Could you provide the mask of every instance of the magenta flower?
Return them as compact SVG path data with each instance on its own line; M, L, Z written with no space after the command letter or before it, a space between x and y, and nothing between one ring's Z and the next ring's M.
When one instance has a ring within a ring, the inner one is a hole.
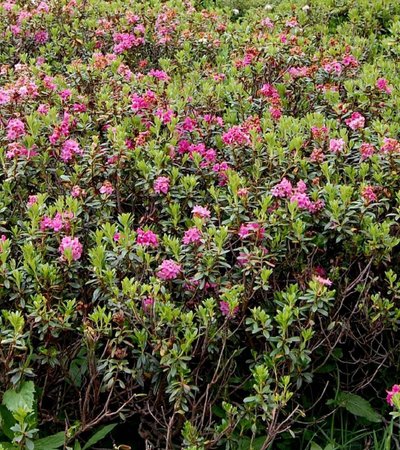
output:
M381 91L388 93L386 94L391 94L393 88L389 87L388 82L385 78L379 78L376 83L376 87Z
M211 214L208 208L196 205L196 206L193 207L192 212L193 216L195 217L206 218L210 218Z
M181 271L181 265L170 259L165 259L161 264L158 269L158 271L157 275L160 279L165 280L171 280L177 278L177 277Z
M319 275L314 275L313 279L319 283L320 284L324 286L328 286L328 287L332 285L332 281L327 278L325 278Z
M37 203L38 199L38 196L36 195L30 195L28 199L27 206L29 208L33 206L33 205Z
M331 139L329 142L329 148L331 152L336 153L337 153L341 152L344 148L345 142L343 139Z
M253 234L258 239L263 239L263 238L265 234L265 229L259 224L254 222L250 222L252 223L242 224L241 226L238 233L239 237L242 239L246 238Z
M64 162L69 162L76 155L81 155L83 154L82 150L79 146L79 144L74 140L70 139L66 141L65 141L62 147L60 157Z
M389 405L394 406L393 397L398 394L400 393L400 385L395 384L397 385L393 385L391 390L390 391L386 391L387 393L387 395L386 400Z
M10 119L7 125L7 139L10 140L14 140L19 138L25 135L25 126L23 122L19 119Z
M239 311L239 307L237 306L235 306L232 310L228 302L224 301L220 301L219 305L221 313L221 314L229 319L230 319L236 316Z
M142 300L142 306L143 310L147 313L151 312L152 309L154 304L154 299L150 297L148 297Z
M138 227L137 232L136 243L139 245L143 245L143 246L156 248L159 244L157 235L152 231L150 230L145 231Z
M396 139L390 138L384 138L384 141L382 146L381 147L381 151L384 153L400 152L400 144Z
M285 178L283 178L281 182L277 184L274 188L272 188L271 192L274 197L283 198L288 197L292 194L293 188L291 182Z
M350 118L346 119L345 122L347 126L353 130L364 128L365 124L365 117L363 116L358 112L353 112Z
M36 33L34 37L35 43L39 44L43 44L47 42L49 36L48 35L47 31L43 30L41 30Z
M69 236L65 236L62 240L59 247L59 251L61 254L61 258L64 262L66 255L65 253L67 249L71 251L72 259L75 261L80 259L82 254L82 250L83 248L81 243L80 243L78 238L73 238Z
M241 126L234 126L231 128L226 132L222 135L222 141L227 145L249 145L251 142L250 136L245 132Z
M374 202L377 200L377 196L372 186L366 186L362 191L362 196L365 201L367 204L373 202Z
M183 244L188 245L192 243L196 243L195 244L199 243L202 235L201 231L196 227L192 227L186 231L184 236L183 239Z
M375 150L372 144L366 143L362 143L359 150L360 150L361 156L361 157L363 160L368 158L372 156L373 155Z
M102 186L101 185L100 192L101 194L109 196L110 195L114 192L114 189L112 185L109 181L105 181Z
M170 186L170 179L167 177L161 176L157 178L154 183L154 190L157 194L164 193L162 194L167 194L169 190Z

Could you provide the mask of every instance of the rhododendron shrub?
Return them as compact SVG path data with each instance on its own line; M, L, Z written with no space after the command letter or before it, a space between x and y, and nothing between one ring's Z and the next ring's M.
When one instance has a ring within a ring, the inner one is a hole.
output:
M119 429L135 429L131 444L142 441L150 448L226 449L267 448L291 429L294 434L312 417L326 415L326 400L335 397L335 388L372 397L383 415L386 394L389 405L398 405L398 330L399 322L400 116L399 72L400 4L395 0L349 2L346 15L332 1L286 2L260 9L220 8L197 1L63 0L35 2L0 1L0 179L0 277L1 327L0 376L2 393L32 379L36 385L40 434L67 431L64 444L70 446L99 424L119 423ZM113 435L115 445L124 445L122 433Z

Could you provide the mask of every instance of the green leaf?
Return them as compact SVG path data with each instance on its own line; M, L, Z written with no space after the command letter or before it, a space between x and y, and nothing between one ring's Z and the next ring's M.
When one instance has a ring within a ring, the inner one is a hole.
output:
M310 450L322 450L322 447L321 447L317 444L315 442L311 442Z
M27 409L25 410L31 411L33 410L34 398L35 389L33 381L29 381L23 383L19 391L13 390L9 390L4 393L3 400L3 404L12 412L14 412L20 408Z
M1 427L3 433L11 440L14 438L14 432L10 429L15 425L16 421L7 407L3 405L0 405Z
M5 442L1 442L0 445L0 450L17 450L19 449L15 446L9 443Z
M79 442L80 441L75 441L74 445L74 449L72 450L82 450L81 446Z
M65 441L65 432L60 432L53 435L43 438L36 440L35 443L34 449L37 450L54 450L59 448L64 445Z
M94 434L88 441L82 449L83 450L87 450L92 446L104 438L107 434L111 432L117 424L111 424L103 427Z
M358 395L350 393L344 392L339 392L336 402L338 406L343 407L352 414L356 416L362 417L371 422L375 422L376 423L381 422L382 419L380 415L373 409L368 401Z

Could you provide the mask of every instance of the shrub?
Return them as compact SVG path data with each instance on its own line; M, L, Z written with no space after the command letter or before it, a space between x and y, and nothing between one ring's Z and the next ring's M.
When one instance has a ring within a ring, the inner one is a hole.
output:
M70 446L100 424L138 421L138 434L155 448L267 448L286 431L298 432L301 421L324 413L324 401L336 391L335 398L378 397L375 407L382 409L386 389L398 380L399 270L400 164L398 71L400 8L397 1L324 2L272 3L271 7L232 11L234 5L147 1L64 0L55 2L4 2L0 5L2 44L0 51L0 160L1 164L0 221L1 380L3 392L18 392L34 380L38 413L29 435L11 445L20 446L65 429L64 442Z

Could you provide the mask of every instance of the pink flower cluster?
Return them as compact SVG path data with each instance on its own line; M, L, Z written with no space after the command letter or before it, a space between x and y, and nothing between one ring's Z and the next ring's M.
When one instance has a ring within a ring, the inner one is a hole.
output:
M161 264L158 269L157 275L160 279L165 280L171 280L177 278L181 271L182 270L181 265L170 259L165 259Z
M364 128L365 124L365 117L360 114L359 112L353 112L350 118L346 119L345 122L347 126L353 130L355 130Z
M274 197L283 198L289 198L291 203L296 203L300 209L308 210L309 212L314 213L320 211L324 206L323 200L318 200L314 202L310 199L307 193L307 187L304 181L300 180L294 189L290 181L285 178L283 178L281 182L274 187L271 192Z
M134 47L138 47L144 43L144 38L135 34L125 33L114 33L113 39L115 44L113 50L115 54L119 54ZM139 25L134 28L139 33L144 33L144 26Z
M361 159L363 160L369 158L374 154L375 150L372 144L363 142L361 145L359 150L361 155Z
M155 181L153 186L154 188L155 193L160 194L167 194L169 190L170 186L170 180L169 178L164 176L159 176Z
M83 151L75 140L70 139L66 141L65 141L63 145L62 145L60 157L62 161L67 162L71 161L74 157L76 155L83 155Z
M41 221L40 226L41 231L46 231L44 230L50 229L54 231L54 232L58 232L62 230L69 231L70 229L70 220L74 218L74 214L71 212L65 212L61 213L57 212L53 219L48 216L44 216ZM38 201L36 196L30 196L28 205L30 206ZM36 197L36 200L33 198Z
M400 142L395 139L391 138L384 138L383 143L380 149L382 153L389 153L400 152Z
M376 85L377 89L388 94L391 94L392 90L392 89L389 85L387 80L384 78L379 78L376 83Z
M106 181L105 180L100 188L100 194L106 195L109 196L114 192L114 189L111 183L112 182Z
M249 222L251 223L243 224L241 225L238 234L241 239L244 239L252 235L253 237L254 235L257 240L260 240L264 238L265 233L265 229L259 224L255 222Z
M28 159L37 155L38 154L35 149L36 147L29 149L17 142L13 142L9 144L8 145L8 149L6 153L6 158L11 159L18 157L23 157Z
M73 261L79 260L81 257L83 248L81 243L80 243L78 238L73 238L69 236L65 236L62 240L59 247L59 251L61 254L61 258L64 262L66 258L66 250L71 251Z
M209 209L208 208L197 205L193 207L192 212L193 216L205 219L210 218L211 214Z
M363 188L362 192L362 196L365 201L367 204L370 203L374 202L377 200L377 196L375 192L374 187L370 186L367 186Z
M201 231L196 227L192 227L185 231L185 233L182 242L186 245L193 244L191 243L197 244L200 242L202 235Z
M140 228L138 228L136 232L137 233L136 242L139 245L156 248L159 244L157 235L152 231L150 230L146 230L146 231Z
M345 141L344 140L340 138L341 139L330 139L329 144L329 148L332 153L339 153L343 151L345 145Z
M223 133L222 137L222 141L227 145L235 145L239 146L246 145L250 145L251 143L250 135L244 131L242 127L240 126L232 126L227 132Z
M233 318L237 315L239 311L239 307L237 306L236 306L232 309L227 301L220 301L219 305L221 313L224 316L228 319L232 319Z
M23 122L19 119L10 119L7 125L7 139L10 140L15 140L25 135L25 126Z
M264 84L260 90L260 92L263 96L267 98L268 102L271 104L269 110L273 119L278 120L282 117L282 104L280 96L276 88L270 84Z
M387 393L387 395L386 400L389 405L394 406L394 404L393 400L394 396L398 396L400 393L400 385L394 384L396 385L393 385L390 391L386 391Z

